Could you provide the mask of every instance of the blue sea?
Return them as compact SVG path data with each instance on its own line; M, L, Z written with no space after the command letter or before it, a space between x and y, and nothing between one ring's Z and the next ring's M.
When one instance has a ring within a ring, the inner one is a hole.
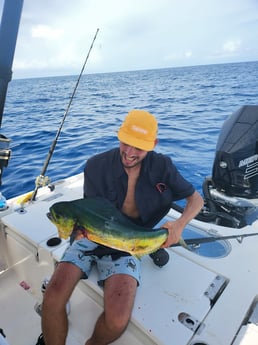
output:
M181 173L202 193L202 184L205 177L211 175L213 162L215 156L217 139L224 121L234 112L244 105L251 104L258 104L258 62L249 62L176 68L171 68L100 74L87 74L87 67L81 79L57 141L55 149L48 166L46 173L52 182L82 172L86 161L90 156L118 145L117 130L128 111L135 108L148 110L157 117L159 124L159 142L155 150L164 153L171 157ZM45 78L21 79L12 80L9 85L6 101L5 110L0 133L11 139L10 146L12 152L8 167L4 168L0 191L8 198L33 190L35 186L35 179L41 172L51 146L59 130L77 81L78 76L60 76Z

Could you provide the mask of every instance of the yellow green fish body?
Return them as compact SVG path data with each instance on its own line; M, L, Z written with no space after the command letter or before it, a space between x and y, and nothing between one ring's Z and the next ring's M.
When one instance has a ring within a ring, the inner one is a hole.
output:
M86 237L90 240L99 244L119 250L127 252L138 257L155 252L166 241L168 234L168 229L152 229L139 226L131 222L116 209L108 200L101 198L85 198L71 201L57 202L50 207L48 218L56 225L60 237L66 239L70 236L75 227L83 228L86 233Z

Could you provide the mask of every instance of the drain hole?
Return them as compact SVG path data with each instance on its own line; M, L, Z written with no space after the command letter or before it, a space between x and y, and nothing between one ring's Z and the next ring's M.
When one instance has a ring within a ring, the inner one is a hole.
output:
M20 208L16 211L20 214L25 214L27 211L22 207Z

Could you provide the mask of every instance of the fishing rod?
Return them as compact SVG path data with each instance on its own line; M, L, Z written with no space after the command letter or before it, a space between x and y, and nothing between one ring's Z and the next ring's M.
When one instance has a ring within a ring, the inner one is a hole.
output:
M246 234L236 235L218 236L210 236L206 237L194 238L184 239L185 244L188 245L198 245L212 242L226 240L233 239L237 239L239 242L240 243L242 242L243 238L247 237L256 236L258 235L258 233L250 233ZM171 245L171 247L179 246L180 244L181 243L178 243Z
M44 177L49 164L49 163L54 151L59 137L64 123L68 113L74 97L78 86L85 67L87 63L89 57L95 41L99 31L99 27L95 34L83 65L72 94L66 110L63 116L61 123L54 139L50 148L47 156L40 174L37 178L36 181L36 186L30 200L33 201L35 200L38 190L40 186L44 185Z
M219 241L233 239L237 239L241 243L243 238L248 237L254 236L258 236L258 233L249 233L247 234L236 235L220 236L210 236L206 237L194 238L185 239L183 240L186 245L189 246L194 245L192 246ZM84 255L94 255L99 256L110 255L114 254L118 252L118 250L110 247L100 245L94 249L87 251L83 251ZM169 247L175 247L182 246L182 245L180 242L173 244ZM129 254L126 252L121 252L127 254Z

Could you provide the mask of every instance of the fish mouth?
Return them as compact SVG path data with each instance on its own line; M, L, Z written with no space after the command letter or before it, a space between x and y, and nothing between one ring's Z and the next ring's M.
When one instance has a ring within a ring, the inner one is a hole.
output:
M53 217L51 213L49 212L46 214L49 220L52 221L53 221Z

